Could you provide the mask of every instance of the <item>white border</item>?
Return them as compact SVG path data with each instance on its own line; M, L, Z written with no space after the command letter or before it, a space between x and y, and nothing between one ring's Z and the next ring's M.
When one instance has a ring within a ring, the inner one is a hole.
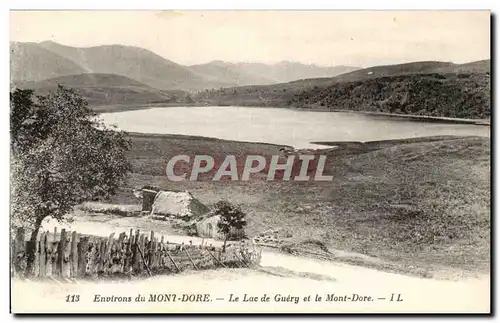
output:
M411 10L464 9L490 9L496 1L488 0L464 1L441 0L437 1L427 0L411 2L397 1L372 1L360 0L340 1L316 0L298 1L290 0L286 1L280 0L271 1L267 0L243 0L229 1L219 0L203 1L195 0L173 1L160 1L150 0L130 2L90 0L86 1L72 1L52 0L41 3L36 1L28 1L24 0L12 2L10 9L52 9L56 8L61 9L91 9L95 10L112 9L142 9L146 10L155 9L204 9L213 10L217 9L230 10L247 10L251 9L260 10L323 10L327 9L344 10Z
M315 0L299 1L289 0L285 1L253 0L226 1L222 0L200 1L192 0L164 1L144 0L126 3L122 1L82 0L71 1L65 0L39 2L35 0L9 1L2 2L1 20L2 26L2 52L1 68L2 82L0 89L9 89L9 55L8 50L9 31L9 9L31 10L36 9L46 10L50 9L71 10L83 9L88 10L126 10L137 9L141 10L154 9L185 9L232 10L259 9L270 10L274 9L297 10L350 10L435 10L439 9L472 10L490 9L495 13L500 13L498 0L454 1L421 0L413 2L391 1L382 0L372 1L351 0L339 2ZM7 280L9 276L8 260L9 244L7 231L9 214L9 162L8 158L9 144L9 101L8 91L1 91L3 105L1 109L0 142L2 151L1 164L0 196L2 209L2 229L4 233L0 257L2 263L0 277ZM1 302L6 321L14 320L13 316L8 314L9 295L8 282L4 281ZM178 321L189 321L197 318L156 317L161 320ZM333 317L334 320L368 320L370 317ZM103 322L111 317L77 318L96 322ZM438 318L423 317L416 320L434 321ZM500 112L496 111L493 122L497 125ZM278 318L270 318L254 317L260 321L274 320ZM71 322L77 317L59 318L63 321ZM496 219L494 231L498 233L497 227L500 220ZM143 317L137 317L133 319L142 321ZM499 102L496 94L493 102ZM497 60L497 52L492 59ZM476 319L466 318L468 322ZM122 320L126 318L121 317L114 319ZM198 319L207 320L206 316ZM495 143L495 151L499 149ZM497 244L491 248L496 249ZM495 40L497 36L493 33ZM497 190L495 197L499 194ZM498 308L495 303L494 308Z

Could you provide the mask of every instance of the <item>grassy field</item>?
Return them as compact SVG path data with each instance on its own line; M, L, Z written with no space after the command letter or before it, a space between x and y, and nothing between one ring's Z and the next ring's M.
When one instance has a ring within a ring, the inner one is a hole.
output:
M162 91L121 75L90 73L85 74L67 75L35 82L13 82L13 86L24 89L34 89L36 94L45 94L56 89L60 85L73 89L81 95L96 112L113 112L133 109L134 107L141 106L155 105L159 104L163 106L189 104L186 92L177 90L166 91Z
M327 248L359 253L406 265L433 271L449 269L470 272L488 272L490 260L490 139L479 137L446 137L345 144L336 149L327 149L321 152L328 155L326 171L335 176L332 182L267 182L263 174L259 174L247 182L211 181L212 174L208 174L199 181L170 182L165 175L166 160L177 154L209 154L219 161L229 154L237 154L240 165L247 154L273 155L279 153L279 146L274 145L228 141L208 138L166 135L147 135L131 134L132 147L128 155L134 167L128 184L109 202L119 204L139 204L131 190L147 184L167 189L188 190L208 206L223 198L241 205L248 214L248 232L250 236L269 229L281 228L290 233L293 241L299 242L313 238L324 243Z

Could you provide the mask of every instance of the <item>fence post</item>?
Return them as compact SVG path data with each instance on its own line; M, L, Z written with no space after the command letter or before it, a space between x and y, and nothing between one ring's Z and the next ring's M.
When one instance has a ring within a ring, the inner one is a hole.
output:
M62 228L59 244L57 249L56 274L58 276L62 277L63 275L63 271L64 253L66 245L66 230Z
M153 263L154 259L154 231L151 231L150 236L148 248L148 257L147 262L148 260L148 265L151 269L151 264Z
M104 268L105 272L106 270L111 268L110 264L111 260L110 258L111 250L113 246L114 240L114 235L115 233L114 232L110 234L106 243L106 246L103 264Z
M71 277L76 277L78 272L78 252L77 248L78 240L77 242L78 236L77 231L73 231L72 235L71 244Z
M139 270L139 260L140 256L139 255L138 248L140 237L139 230L137 230L134 237L132 248L133 253L132 258L132 268L133 272L135 272Z
M158 250L159 246L158 239L159 238L155 237L153 243L153 249L152 256L153 254L152 263L152 267L155 268L158 266L159 253Z
M164 254L165 254L164 249L165 249L164 242L164 237L162 234L159 246L159 267L162 271L165 267Z
M140 231L138 230L137 229L134 237L132 251L133 249L132 262L132 267L133 271L139 270L140 263L139 259L140 257L137 248L139 244L140 236Z
M100 243L99 254L98 269L98 273L101 273L101 275L104 271L104 265L106 250L106 240L101 240Z
M126 249L124 245L124 240L126 236L126 232L121 232L115 246L115 252L117 253L119 260L119 273L123 273L125 269ZM113 261L113 256L111 256L111 257L112 266L116 266L115 265Z
M71 273L72 269L71 264L71 259L72 245L70 239L70 231L66 232L66 237L64 243L63 263L62 268L62 277L68 278L71 277Z
M42 278L46 276L46 254L47 236L47 232L42 232L42 234L40 238L40 246L39 265L39 277L43 277Z
M146 255L146 250L148 253L148 262L149 260L149 241L149 237L146 233L144 236L144 239L141 244L141 248L143 251L145 257ZM142 269L144 270L146 266L145 265L143 262L143 267Z
M58 247L57 236L57 227L54 227L53 238L52 243L51 241L50 256L51 261L50 272L50 276L53 277L57 275L57 251Z
M34 249L35 255L34 260L33 267L34 273L33 271L34 277L39 277L40 269L40 243L41 237L43 234L44 233L39 230L37 234L36 240L33 247ZM27 246L30 247L30 244L29 241Z
M127 243L124 258L124 273L128 273L130 270L130 269L132 262L132 246L134 239L133 235L133 231L134 230L130 229L129 236L127 240Z
M86 275L87 257L86 257L88 250L88 237L82 237L77 245L78 253L78 270L77 275L82 277Z

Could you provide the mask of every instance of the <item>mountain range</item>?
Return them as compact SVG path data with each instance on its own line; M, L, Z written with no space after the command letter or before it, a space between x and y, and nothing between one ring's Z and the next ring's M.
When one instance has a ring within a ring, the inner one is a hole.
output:
M73 81L80 75L97 73L123 76L159 90L176 90L193 91L232 86L273 84L314 77L331 77L358 69L358 67L341 66L333 67L323 67L290 62L282 62L272 65L256 63L230 63L219 61L214 61L209 63L189 66L184 66L168 60L148 50L138 47L118 45L107 45L83 48L67 46L50 41L46 41L39 43L29 43L15 42L11 43L11 81L18 84L26 82L41 81L52 78L73 75Z
M107 45L83 48L67 46L50 41L38 43L11 42L11 87L34 89L36 93L43 94L61 85L75 89L98 111L113 111L148 105L223 105L300 107L307 108L359 110L399 113L423 114L440 116L481 118L489 116L490 59L463 64L437 61L426 61L362 68L346 66L322 67L292 62L281 62L273 65L258 63L233 63L218 61L188 66L177 64L143 48L119 45Z

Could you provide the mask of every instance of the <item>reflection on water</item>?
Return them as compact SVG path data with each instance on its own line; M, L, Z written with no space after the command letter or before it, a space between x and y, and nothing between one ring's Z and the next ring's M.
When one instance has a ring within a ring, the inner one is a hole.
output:
M358 113L338 112L321 112L301 111L277 108L221 107L174 107L170 108L155 108L143 110L101 114L106 124L116 124L120 129L131 132L193 135L240 141L273 143L292 146L296 148L306 148L319 147L310 142L317 141L367 141L443 135L472 136L489 136L489 127L473 125L429 122L420 122L398 118L376 116Z

